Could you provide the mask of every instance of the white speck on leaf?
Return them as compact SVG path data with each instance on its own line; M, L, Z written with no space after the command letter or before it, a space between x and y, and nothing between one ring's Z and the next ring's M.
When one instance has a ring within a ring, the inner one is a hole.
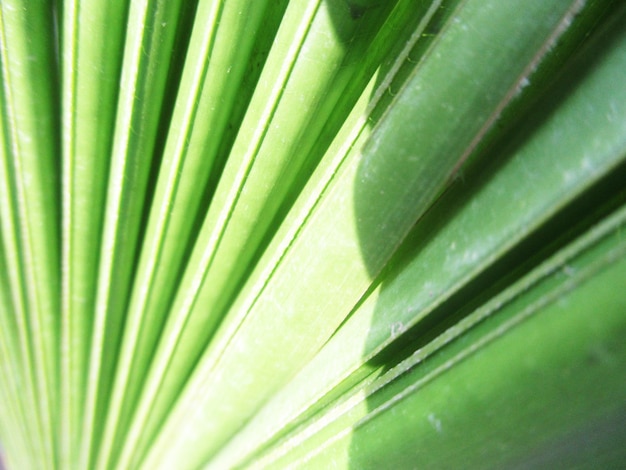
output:
M519 85L521 89L522 89L530 85L530 81L528 77L523 77Z
M442 433L442 429L441 420L437 418L435 414L431 412L428 416L428 420L429 422L438 433Z
M406 329L403 323L401 322L396 322L391 325L391 334L392 338L394 338L402 334Z

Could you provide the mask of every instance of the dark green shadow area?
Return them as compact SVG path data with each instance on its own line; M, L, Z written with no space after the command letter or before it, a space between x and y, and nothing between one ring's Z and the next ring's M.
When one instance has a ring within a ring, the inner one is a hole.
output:
M397 179L391 173L383 182L367 177L376 165L387 168L389 161L376 161L376 153L359 171L354 200L362 253L375 285L381 285L383 292L424 248L434 241L442 231L461 212L543 124L602 58L602 46L577 53L588 35L578 35L578 42L567 45L569 52L577 54L555 80L552 75L567 58L556 58L557 67L539 71L532 84L504 115L472 155L462 170L414 227L382 271L378 269L388 255L377 232L381 220L372 198L385 186L402 180L402 174L412 169L408 162L396 161ZM521 405L515 390L516 377L512 375L509 386L499 389L502 398L490 408L481 408L484 404L468 399L460 423L468 416L476 417L472 427L465 429L469 442L478 442L481 436L489 440L491 424L507 431L494 446L488 443L482 448L467 446L458 437L463 433L438 433L436 449L448 449L458 457L465 454L469 467L479 462L488 467L506 464L504 468L567 468L567 462L591 466L597 456L608 456L608 465L622 461L625 451L618 449L626 434L623 403L604 407L596 413L584 399L574 399L564 394L564 400L556 404L549 417L537 416L537 428L516 428L515 419L508 424L503 416L514 416L517 406L528 406L529 415L541 408L543 396L538 392L537 404L531 399ZM621 165L561 209L545 223L455 292L417 324L397 337L392 344L368 362L368 369L386 372L460 322L477 308L527 274L534 268L588 230L626 201L626 162ZM416 427L404 430L412 446L384 447L390 458L379 454L386 426L392 425L394 412L387 410L387 418L368 421L353 432L350 447L350 467L356 469L377 468L395 461L393 468L419 468L422 455L433 461L432 449L420 446L422 432L426 429L438 431L439 420L430 416ZM617 39L621 29L614 24L598 41L600 45ZM455 382L460 396L474 386L472 373L465 373L465 382ZM373 410L383 404L384 388L368 398L368 409ZM370 351L378 346L379 337L367 337L363 351ZM534 383L521 383L526 390L543 387L542 377L537 376ZM380 306L373 312L372 325L387 316ZM395 417L396 423L416 421L403 414ZM604 394L589 397L589 404L602 399ZM615 14L618 6L613 5L603 18ZM588 417L588 425L579 424L582 415ZM440 455L441 468L445 468L446 456ZM586 24L591 32L596 25ZM463 343L463 334L455 343ZM503 384L495 376L494 384ZM425 436L424 443L434 438ZM477 380L485 380L484 372ZM625 17L623 8L617 12ZM425 390L425 397L433 395Z

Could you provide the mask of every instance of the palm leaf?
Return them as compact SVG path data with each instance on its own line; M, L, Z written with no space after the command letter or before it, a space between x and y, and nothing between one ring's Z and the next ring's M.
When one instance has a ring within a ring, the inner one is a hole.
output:
M623 459L625 392L624 307L626 132L626 8L614 1L359 0L265 1L70 0L66 2L7 0L0 4L1 125L0 170L0 443L9 468L113 468L454 467L610 465Z

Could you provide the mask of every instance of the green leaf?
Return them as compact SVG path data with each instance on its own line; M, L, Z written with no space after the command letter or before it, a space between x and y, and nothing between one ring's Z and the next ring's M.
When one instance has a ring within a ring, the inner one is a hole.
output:
M556 6L539 2L527 5L527 21L511 13L511 5L469 2L462 3L445 29L439 35L394 100L392 109L385 113L363 148L353 147L352 155L345 160L302 223L286 225L289 231L298 230L285 241L279 232L277 239L279 254L270 248L252 276L208 348L153 445L154 452L145 458L145 466L184 460L193 466L202 462L250 417L251 413L276 390L322 346L360 298L416 220L425 212L449 179L467 157L552 44L580 10L580 3ZM483 34L472 42L467 36L478 29ZM219 406L223 396L229 396L230 407ZM424 92L425 83L443 83ZM418 142L413 138L416 134L430 136ZM212 443L199 446L198 440ZM358 209L362 203L368 210Z
M186 255L187 239L194 228L194 214L202 203L203 194L196 189L206 185L220 142L212 136L221 134L225 128L253 46L253 34L244 45L233 41L230 35L255 30L264 16L265 2L252 2L243 9L237 2L224 5L214 2L202 2L198 7L196 26L191 36L187 61L170 126L171 132L166 142L163 158L130 304L131 315L128 319L111 411L112 418L105 442L110 446L114 433L119 433L117 439L131 449L136 435L124 436L126 424L118 422L119 416L127 420L132 414L143 383L152 352L176 287L181 267ZM215 103L222 100L224 106L217 107ZM109 451L105 446L104 455Z
M606 177L623 165L626 154L626 108L616 103L626 102L623 87L612 78L624 68L624 41L605 35L604 39L585 52L547 92L552 104L527 117L526 129L516 129L523 139L494 146L488 155L499 160L498 164L484 165L455 183L417 224L404 248L396 255L396 265L379 279L377 287L368 294L351 316L298 375L276 395L221 453L222 458L242 458L242 448L251 450L274 437L299 416L320 407L318 399L339 394L357 379L378 370L376 357L399 340L399 336L413 328L422 331L457 305L468 301L467 294L459 300L459 292L482 276L481 285L497 282L513 261L517 266L532 248L527 239L540 247L546 239L539 229L550 221L552 227L565 222L574 226L578 222L555 216L569 206L580 207L580 197L594 185L607 187ZM523 253L511 257L514 249ZM227 459L225 466L233 464Z
M624 230L626 212L623 207L614 217L599 225L515 284L422 348L369 386L366 390L326 412L329 418L315 420L325 426L318 435L300 431L309 441L286 442L284 460L258 460L259 467L270 464L276 469L286 463L318 468L347 459L358 468L376 468L384 462L371 450L385 446L384 463L404 468L417 461L427 466L506 466L542 458L542 445L570 430L582 429L594 419L622 415L624 378L620 372L626 360L626 351L621 340L626 324L623 314L624 297L610 286L624 277L626 246L620 233ZM596 387L600 377L606 387ZM602 312L590 319L589 312ZM518 437L513 441L508 437L513 433Z
M23 392L31 391L25 381L30 379L28 372L31 365L24 362L20 342L20 332L14 309L12 307L12 298L11 285L7 275L6 256L0 244L0 303L3 307L0 311L0 398L1 402L8 412L2 415L0 422L0 439L7 447L19 449L14 453L18 456L19 462L11 465L23 467L32 466L32 462L28 463L29 455L33 456L40 452L38 447L43 441L43 437L40 432L37 416L27 413L26 409L36 409L36 402L32 394Z
M10 468L313 468L583 466L614 466L623 460L625 400L623 332L626 203L625 6L611 0L529 0L514 3L495 0L343 0L41 1L7 0L0 3L0 458Z
M120 2L97 1L89 2L74 0L63 4L61 55L62 95L62 192L63 220L62 279L62 380L61 384L62 466L73 465L78 459L83 437L91 435L90 424L83 430L84 406L88 390L88 374L97 280L105 201L115 116L114 104L118 95L124 33L121 18L125 18L127 6ZM87 440L85 454L89 453Z
M135 441L141 433L143 439L150 435L150 424L143 423L148 412L153 413L152 421L160 419L158 414L154 417L155 409L168 406L172 396L165 395L156 406L151 403L155 392L174 394L188 374L188 364L193 364L221 315L220 309L246 268L284 196L290 190L289 183L305 162L295 159L291 150L297 146L304 158L317 136L311 115L302 112L301 123L295 122L291 111L295 105L316 111L320 124L340 97L339 93L328 94L330 80L341 86L358 71L357 65L351 57L365 47L370 37L364 34L347 48L342 37L329 41L334 11L328 12L311 4L295 6L285 12L284 29L278 30L277 44L282 45L272 51L241 127L248 132L240 132L234 144L202 229L178 296L171 309L174 314L165 328L165 341L157 352L157 359L138 412L135 428L126 442L126 448L136 451ZM329 57L325 79L321 79L322 69L308 58L310 48L321 49L314 54ZM175 375L166 376L167 386L160 383L166 368L175 371ZM171 266L172 257L159 258L164 270ZM299 95L289 90L303 87L309 90L309 95ZM310 81L312 66L318 70L315 88ZM171 348L183 349L173 359L176 363L170 364ZM377 31L373 20L373 26L366 24L362 28L370 28L372 37ZM289 21L290 15L299 18L303 13L307 15L298 22ZM284 63L285 54L293 56L293 63ZM164 214L176 213L176 208L168 207ZM207 304L213 306L208 313L202 306ZM181 227L171 221L169 227ZM369 76L361 78L364 86ZM165 175L179 175L174 170ZM380 59L380 51L374 57ZM195 322L186 327L188 321ZM280 180L282 184L271 183Z
M20 330L20 338L24 364L32 375L30 379L31 393L36 391L38 404L30 403L29 407L38 407L39 431L39 452L44 455L45 467L54 467L57 460L56 444L59 431L58 425L59 375L57 344L59 340L59 276L58 263L60 239L59 234L58 146L58 123L57 72L54 55L52 3L16 1L3 2L0 8L0 57L3 85L0 97L2 108L2 226L4 249L11 272L10 280L14 307ZM34 36L31 31L41 31Z
M118 95L111 149L111 156L98 267L92 338L83 432L91 441L82 447L81 466L92 467L102 437L101 432L107 416L106 411L115 370L131 282L138 254L143 212L148 198L146 194L165 95L167 91L170 65L173 59L172 53L181 6L180 2L138 1L130 5L124 38L124 52L120 75L121 88ZM125 10L117 10L116 20L124 24ZM117 417L114 412L110 417L114 424ZM110 440L103 440L105 446L111 445ZM108 452L102 459L108 459ZM166 21L171 21L169 28Z

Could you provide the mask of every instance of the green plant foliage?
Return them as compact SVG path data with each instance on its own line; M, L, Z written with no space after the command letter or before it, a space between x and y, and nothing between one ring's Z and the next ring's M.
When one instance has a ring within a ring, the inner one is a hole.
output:
M1 0L0 13L0 458L15 469L257 468L442 468L611 466L625 458L626 374L624 279L626 275L626 6L613 0L257 0L134 0L127 2L100 0Z

